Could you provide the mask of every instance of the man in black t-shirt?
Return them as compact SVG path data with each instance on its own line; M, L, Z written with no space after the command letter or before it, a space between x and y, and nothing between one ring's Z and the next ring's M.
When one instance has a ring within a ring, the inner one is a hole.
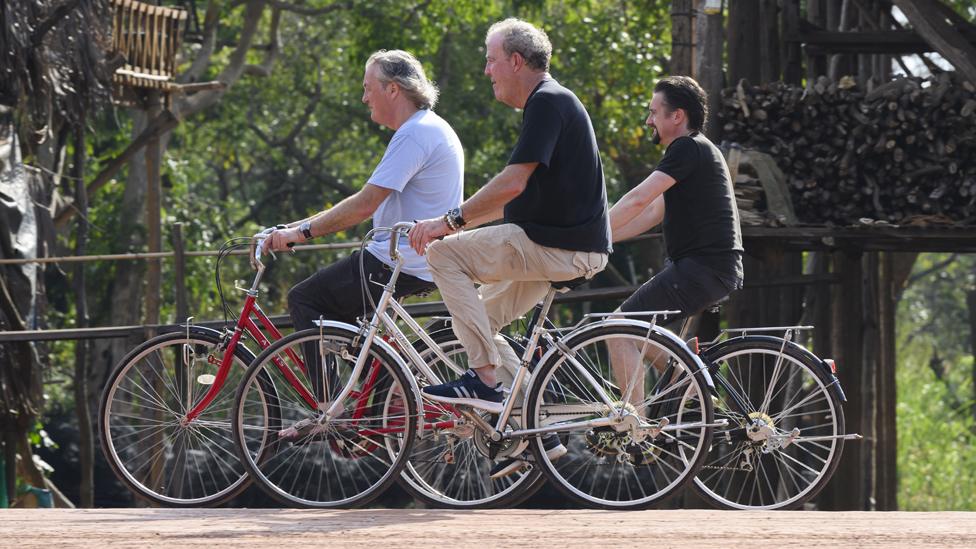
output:
M492 25L486 36L486 75L491 78L495 99L510 107L524 109L521 133L505 169L464 203L441 218L419 222L410 233L411 245L420 253L426 253L430 270L453 320L454 331L466 349L471 369L457 381L424 388L425 396L437 401L469 405L498 413L504 396L496 376L496 366L508 366L501 355L512 352L496 333L528 310L547 294L550 282L591 277L605 267L611 246L603 170L590 117L576 96L548 75L551 44L543 31L524 21L509 19ZM566 450L553 435L543 442L551 458L564 454ZM492 475L506 474L515 471L519 464L513 461ZM461 228L470 228L501 219L502 224L462 232Z
M620 241L642 233L662 222L668 257L668 265L623 303L620 311L678 310L682 313L673 319L696 314L741 287L743 278L742 257L743 250L738 212L727 165L721 152L701 132L707 112L705 91L692 79L681 75L660 80L655 87L646 124L653 130L653 141L667 146L664 156L652 173L614 205L610 212L613 241Z
M698 313L741 287L743 278L741 233L738 212L728 168L720 151L701 133L707 113L706 93L692 78L674 75L658 82L650 104L647 124L653 131L652 141L668 146L664 156L654 171L612 207L610 217L614 243L638 235L663 222L663 230L668 256L666 267L638 289L619 309L624 312L673 310L681 312L668 318L675 320ZM628 400L640 411L644 403L644 369L633 366L640 363L642 354L632 343L609 344L612 370L616 379L626 379L625 385L633 388ZM646 351L642 355L658 367L662 366L658 352ZM641 449L645 456L636 456L639 463L656 459L653 453ZM630 371L636 373L638 379L631 379Z

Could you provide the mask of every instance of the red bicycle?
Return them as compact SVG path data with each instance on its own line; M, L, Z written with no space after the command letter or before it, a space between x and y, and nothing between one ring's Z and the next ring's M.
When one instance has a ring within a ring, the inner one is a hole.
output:
M264 273L264 266L254 254L256 242L251 238L238 238L227 241L218 253L215 271L217 289L226 315L228 310L220 279L221 261L236 250L250 246L252 263L257 270L233 329L222 331L188 323L178 331L157 335L130 351L114 369L102 394L99 421L102 448L107 460L120 480L138 496L160 505L186 507L220 505L238 494L250 484L246 470L237 458L231 425L234 390L242 375L255 356L245 343L246 338L264 350L283 336L257 303L259 283ZM269 380L260 380L270 401L266 403L270 421L277 421L274 397L276 390ZM260 437L250 442L257 448L267 448L267 441ZM296 391L309 392L294 379ZM300 356L289 357L300 363Z

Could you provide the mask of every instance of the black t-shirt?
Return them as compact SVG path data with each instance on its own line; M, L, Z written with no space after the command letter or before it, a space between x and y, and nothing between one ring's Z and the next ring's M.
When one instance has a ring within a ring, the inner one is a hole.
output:
M584 107L574 94L553 80L545 79L537 86L525 105L521 132L508 164L539 162L523 192L504 207L504 222L519 225L532 241L544 246L576 251L609 253L612 249L603 170L591 121Z
M670 144L656 169L675 179L676 183L664 192L665 208L663 229L668 255L673 261L694 256L707 265L726 274L734 274L742 278L741 255L743 251L739 216L728 168L720 150L702 134L696 132L688 136L679 137Z

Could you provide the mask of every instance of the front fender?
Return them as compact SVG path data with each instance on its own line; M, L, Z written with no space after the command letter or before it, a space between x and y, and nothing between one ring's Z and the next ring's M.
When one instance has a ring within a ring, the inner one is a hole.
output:
M410 385L410 389L415 400L418 417L423 418L423 405L419 386L408 364L399 352L391 345L386 341L378 337L374 337L372 343L388 354L396 363L397 367L403 372ZM329 327L352 332L357 334L361 331L358 326L336 321L326 320L315 320L314 323L318 326ZM417 426L417 434L421 437L423 430L423 421L418 419Z

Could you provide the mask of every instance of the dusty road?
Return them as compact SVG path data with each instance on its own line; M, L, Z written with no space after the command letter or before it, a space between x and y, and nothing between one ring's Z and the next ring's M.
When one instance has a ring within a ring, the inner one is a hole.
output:
M758 547L797 549L837 547L976 549L976 513L851 513L799 512L761 513L703 511L654 511L632 512L513 510L466 512L422 510L360 510L332 511L282 510L230 510L105 509L97 510L0 510L0 548L202 547L217 548L250 547L269 549L296 547L444 548L533 547L564 549L587 547L640 547L657 549L701 547L739 548Z

